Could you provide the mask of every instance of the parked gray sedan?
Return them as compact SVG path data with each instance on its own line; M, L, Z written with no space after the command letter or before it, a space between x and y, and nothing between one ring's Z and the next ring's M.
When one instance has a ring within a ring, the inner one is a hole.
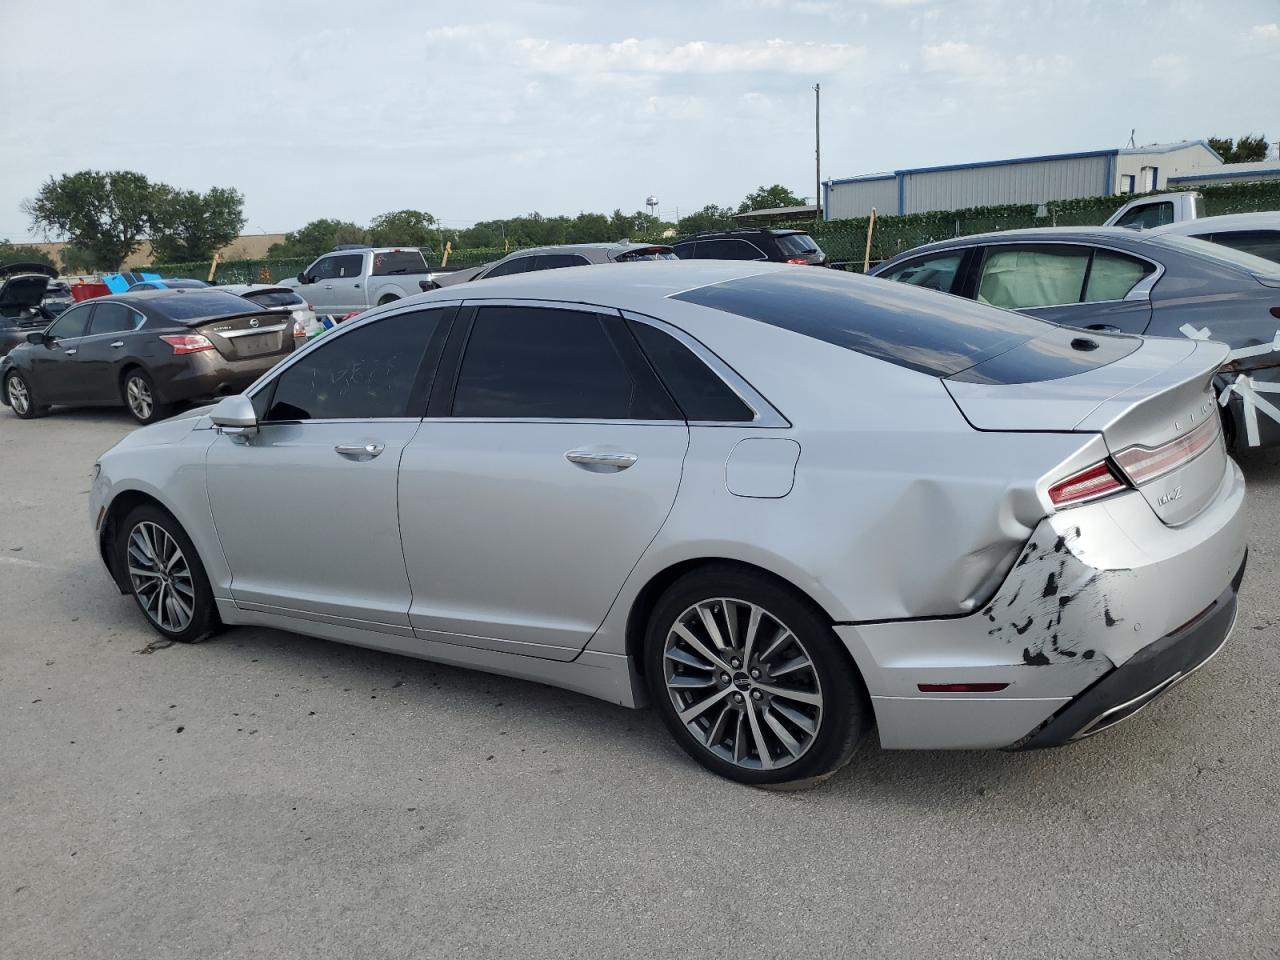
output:
M824 778L848 760L873 719L885 748L1035 747L1061 744L1106 729L1197 669L1227 641L1244 566L1243 476L1225 453L1210 383L1228 351L1219 343L1078 332L1015 313L842 272L750 262L695 261L547 271L448 289L373 310L295 353L237 397L133 433L98 461L89 514L108 571L159 633L176 641L202 640L221 625L256 624L554 684L635 708L652 701L681 747L716 773L750 784L792 784Z
M893 258L872 270L874 276L938 290L1090 331L1109 331L1219 341L1232 348L1214 383L1231 446L1280 445L1280 264L1225 245L1157 230L1139 231L1117 227L1073 227L1010 231L965 237L922 246Z
M598 243L568 244L530 248L516 251L495 262L454 272L433 274L432 280L421 285L427 290L471 281L558 268L593 264L620 263L678 259L670 246L619 241Z

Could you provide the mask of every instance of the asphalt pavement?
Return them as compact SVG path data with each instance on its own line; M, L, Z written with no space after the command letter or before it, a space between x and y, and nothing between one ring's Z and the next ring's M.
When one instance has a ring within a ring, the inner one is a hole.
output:
M702 771L669 740L653 712L634 712L547 687L262 629L235 629L201 645L159 647L135 606L110 583L92 544L86 502L93 459L132 428L123 411L66 411L25 423L0 408L0 958L31 958L683 958L726 957L1277 958L1280 947L1280 452L1244 456L1252 553L1233 641L1197 675L1123 726L1066 749L1024 754L860 751L851 766L815 791L781 795L738 786Z

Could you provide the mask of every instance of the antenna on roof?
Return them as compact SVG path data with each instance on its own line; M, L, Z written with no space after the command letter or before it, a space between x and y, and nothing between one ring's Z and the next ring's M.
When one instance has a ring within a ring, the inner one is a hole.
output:
M1130 148L1136 148L1135 138L1136 132L1136 128L1131 128L1131 133L1128 146Z

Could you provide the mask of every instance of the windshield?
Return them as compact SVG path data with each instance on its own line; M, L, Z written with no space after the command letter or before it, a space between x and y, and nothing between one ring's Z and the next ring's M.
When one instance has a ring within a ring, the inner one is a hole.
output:
M679 259L669 247L650 247L626 252L617 257L617 262L665 260L674 260Z
M776 238L780 248L788 255L810 255L822 252L817 244L809 235L801 233L781 235Z
M426 273L428 268L421 252L415 249L383 252L375 253L373 259L373 276L379 276Z
M1148 238L1148 242L1186 253L1208 258L1231 265L1252 274L1271 277L1280 276L1280 264L1265 259L1225 245L1192 237L1162 234Z

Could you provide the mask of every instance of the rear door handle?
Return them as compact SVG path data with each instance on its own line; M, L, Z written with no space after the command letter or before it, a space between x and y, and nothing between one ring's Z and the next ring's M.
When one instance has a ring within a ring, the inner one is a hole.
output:
M115 348L121 348L125 345L123 341L115 341L110 344L110 347Z
M372 460L381 454L385 448L384 444L375 442L361 444L338 444L334 449L340 455L349 459L360 461Z
M575 450L565 453L566 459L573 463L587 467L599 466L604 467L609 467L619 470L626 469L635 464L638 459L634 454L618 452L596 452L581 450Z
M1121 332L1119 327L1107 324L1100 323L1090 325L1085 328L1092 331L1105 332Z

